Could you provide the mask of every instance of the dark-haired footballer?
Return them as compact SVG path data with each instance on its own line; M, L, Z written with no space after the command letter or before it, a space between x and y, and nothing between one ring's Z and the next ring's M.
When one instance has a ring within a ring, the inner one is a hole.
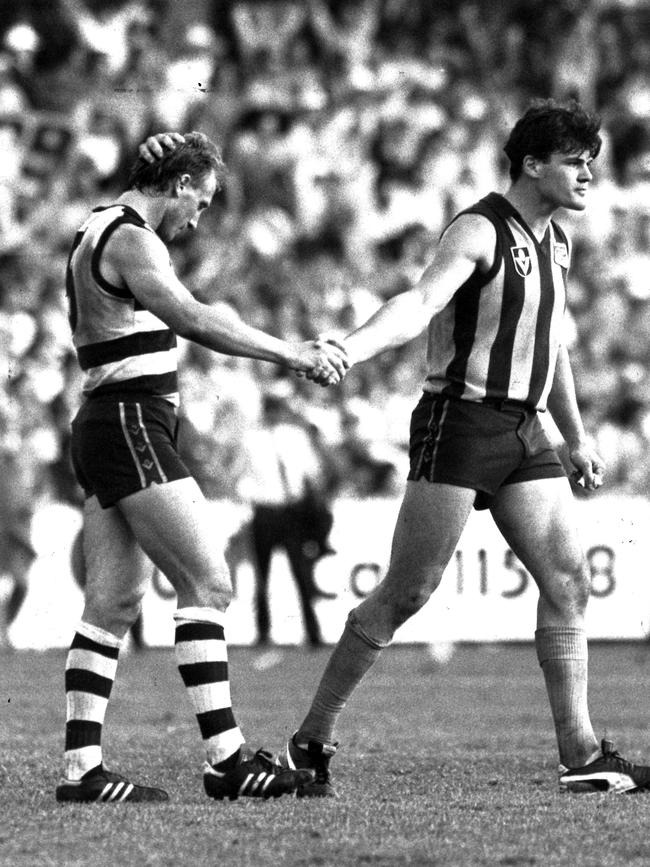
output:
M535 645L546 683L559 748L561 789L576 791L622 791L650 788L650 768L624 761L606 740L599 745L591 724L587 702L588 654L584 617L590 589L590 576L576 531L571 489L565 471L540 423L539 414L548 409L565 440L572 464L588 491L601 486L604 464L588 443L578 410L568 352L562 338L571 243L553 217L560 207L579 212L585 208L592 164L601 147L598 119L577 105L544 101L532 105L514 126L504 149L510 161L511 185L504 195L493 192L456 216L444 231L432 261L414 288L392 299L342 342L352 365L404 343L428 328L427 374L423 394L411 418L409 479L396 526L389 569L383 582L353 610L329 661L309 711L287 746L285 763L291 768L311 768L317 776L297 791L304 796L333 796L329 763L336 750L335 725L349 697L401 625L421 609L438 586L472 509L489 509L507 543L535 579L539 592Z
M246 325L229 307L200 304L174 274L166 244L182 232L194 229L225 177L219 148L199 132L156 139L162 158L152 162L140 156L134 166L127 189L113 204L95 209L75 236L68 264L67 289L73 339L84 376L83 402L72 424L72 463L85 494L83 539L87 576L83 614L67 657L65 683L67 702L64 779L55 791L58 801L164 801L169 798L163 789L138 785L104 767L102 753L102 727L123 637L138 615L147 580L138 566L140 547L167 577L177 593L175 648L180 672L198 721L206 752L204 783L207 794L217 799L250 796L269 798L292 792L313 773L283 770L266 750L250 751L233 716L223 620L233 592L223 553L215 543L212 520L199 488L177 453L177 334L220 353L266 360L309 375L335 381L344 375L346 364L342 350L318 340L291 344Z

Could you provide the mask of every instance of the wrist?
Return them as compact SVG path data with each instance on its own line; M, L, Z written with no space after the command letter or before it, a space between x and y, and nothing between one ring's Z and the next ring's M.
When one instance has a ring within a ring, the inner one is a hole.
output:
M350 339L345 339L341 342L341 346L345 351L348 364L350 368L364 359L359 356L359 350Z
M589 441L584 434L581 436L577 436L569 438L566 441L568 448L570 452L579 451L590 447Z
M305 368L301 358L298 346L294 344L283 341L280 351L280 358L278 359L281 364L285 365L293 370L301 370Z

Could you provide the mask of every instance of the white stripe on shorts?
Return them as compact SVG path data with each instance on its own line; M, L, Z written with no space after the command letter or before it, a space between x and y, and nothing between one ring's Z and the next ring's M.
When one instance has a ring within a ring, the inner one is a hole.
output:
M143 470L141 466L130 434L127 426L126 419L125 404L119 401L120 420L123 433L139 475L140 483L142 488L146 488L146 478Z
M139 457L138 456L126 419L126 408L125 403L119 402L121 427L139 476L141 487L143 488L147 487L147 479ZM150 455L158 472L161 484L167 482L168 478L163 470L159 460L153 447L144 422L142 414L141 404L137 401L134 405L136 410L139 428L146 444Z
M166 483L168 479L161 466L151 442L145 425L143 421L142 412L140 403L136 404L138 420L140 424L143 435L160 476L161 482Z

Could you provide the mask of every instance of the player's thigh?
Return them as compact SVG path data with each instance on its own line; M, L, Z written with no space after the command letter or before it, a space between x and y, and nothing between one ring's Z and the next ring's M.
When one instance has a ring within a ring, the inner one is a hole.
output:
M491 510L494 520L511 548L531 574L542 591L560 597L565 594L582 596L587 592L585 560L582 546L578 532L574 500L568 480L564 478L547 478L502 486L498 493Z
M395 527L389 569L384 579L367 599L357 609L360 619L393 621L400 618L400 612L409 617L421 605L436 588L454 552L473 506L476 494L473 489L420 480L408 482Z
M84 502L83 551L86 607L88 611L114 611L122 607L137 606L146 586L151 571L127 522L116 507L103 509L94 495Z
M159 485L153 485L120 500L118 507L125 518L139 543L152 561L165 575L179 594L199 588L230 588L229 574L221 547L217 543L218 531L213 514L196 481L190 477ZM202 604L213 604L207 598Z

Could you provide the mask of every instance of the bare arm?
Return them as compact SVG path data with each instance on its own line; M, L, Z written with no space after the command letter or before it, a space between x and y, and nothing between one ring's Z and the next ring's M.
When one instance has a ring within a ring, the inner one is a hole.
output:
M103 267L109 268L114 278L127 285L141 304L164 322L177 334L222 354L265 360L284 365L296 371L309 372L319 371L336 376L337 382L344 374L347 366L343 353L338 348L320 341L307 341L303 343L289 343L248 325L226 304L208 306L196 300L176 276L170 263L167 249L157 236L138 227L126 225L116 230L107 244L102 259Z
M442 310L477 267L488 270L494 258L496 234L490 221L478 215L463 215L451 225L442 238L431 262L413 288L389 300L357 330L345 339L344 344L352 364L366 360L390 348L398 347L419 335L428 325L432 317Z
M603 461L595 452L588 441L580 415L577 401L573 376L568 351L565 346L560 346L553 383L548 401L548 408L569 449L570 459L576 469L574 476L575 480L583 479L586 488L592 490L602 485L602 475L605 469Z

